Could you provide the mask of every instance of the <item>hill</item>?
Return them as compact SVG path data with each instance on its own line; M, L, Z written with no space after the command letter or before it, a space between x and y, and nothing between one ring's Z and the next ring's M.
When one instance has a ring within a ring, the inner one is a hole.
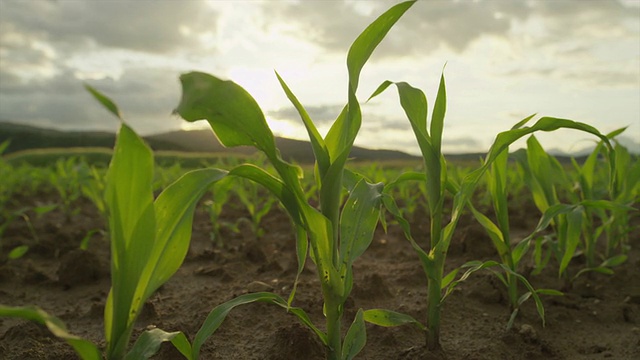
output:
M94 147L113 148L115 141L115 134L107 132L95 132L63 131L22 125L6 122L0 122L0 143L10 139L10 146L5 150L5 154L24 150L54 148L71 148ZM162 150L207 153L251 154L257 151L251 147L224 148L210 130L194 130L192 131L175 131L143 137L153 150ZM314 158L310 142L277 137L276 142L283 158L301 163L312 163ZM419 158L399 151L389 150L374 150L354 146L350 157L364 161L414 160Z

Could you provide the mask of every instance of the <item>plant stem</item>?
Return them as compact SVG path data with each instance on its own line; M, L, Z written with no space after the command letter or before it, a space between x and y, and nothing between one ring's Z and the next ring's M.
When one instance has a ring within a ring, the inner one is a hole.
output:
M341 334L341 313L339 305L329 302L325 303L328 344L326 352L326 360L340 360L342 351L341 347L342 343Z
M518 307L518 289L517 278L513 275L507 272L506 278L508 285L508 293L510 306L510 310L513 311ZM514 271L516 270L510 264L511 269Z
M439 272L432 277L428 277L427 314L427 325L428 329L427 336L427 347L430 351L439 350L441 349L440 340L440 320L441 300L442 268L439 263L435 265Z

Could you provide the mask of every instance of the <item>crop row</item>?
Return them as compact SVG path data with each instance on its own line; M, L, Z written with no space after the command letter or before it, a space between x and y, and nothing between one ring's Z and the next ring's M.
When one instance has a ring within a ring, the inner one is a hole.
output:
M357 94L361 69L383 38L414 2L410 1L393 6L367 27L352 45L347 56L348 76L347 103L324 138L285 81L276 73L282 89L299 114L309 137L316 161L312 172L281 159L272 132L255 100L238 84L196 71L181 76L182 97L175 112L187 121L207 120L223 146L254 146L264 157L262 162L234 164L225 169L206 167L186 172L155 195L158 189L152 151L124 121L115 103L88 85L87 90L122 122L106 176L91 168L82 183L92 191L76 185L58 187L55 182L80 176L75 163L60 162L49 182L60 194L62 207L70 207L69 197L84 195L92 200L107 219L111 246L111 288L105 304L105 354L108 359L152 357L162 342L169 341L188 359L198 359L201 346L216 331L233 308L256 301L278 305L311 329L325 346L327 359L353 359L366 344L366 322L381 326L415 326L424 331L426 345L431 351L440 349L440 323L442 304L455 287L475 272L487 268L508 288L511 317L506 326L512 326L524 301L533 300L543 325L545 317L541 295L562 295L556 289L535 289L520 271L522 258L532 255L538 271L554 263L559 276L568 281L588 271L612 273L612 268L626 261L630 220L640 192L640 163L614 140L624 129L605 134L586 124L566 119L543 117L531 125L532 115L497 135L493 145L477 167L465 170L450 166L441 150L447 101L444 74L441 78L430 118L425 93L405 82L384 81L368 99L394 88L422 153L422 168L398 172L391 176L381 167L355 168L347 162L362 120ZM153 329L142 333L130 347L131 333L145 301L179 269L189 246L193 216L198 201L208 192L212 192L209 203L212 222L223 227L218 219L232 190L251 214L253 230L260 236L260 219L276 203L289 214L295 233L299 277L308 258L314 261L323 301L324 326L314 324L303 308L294 307L297 279L287 297L267 291L241 295L212 309L196 335L190 340L184 333ZM391 309L359 309L344 335L341 331L346 301L354 286L353 263L370 247L377 226L399 226L420 260L427 282L426 319L422 321ZM499 260L471 261L445 274L445 265L452 238L463 212L471 212L490 237ZM567 168L543 150L534 133L553 131L564 127L592 135L598 146L582 164L575 161ZM68 333L61 321L35 307L0 307L0 316L22 317L46 324L53 333L69 342L83 359L100 359L103 353L95 344ZM511 238L509 197L526 189L541 214L540 221L530 235L522 239ZM425 205L430 238L427 244L419 242L409 219L417 207ZM587 264L579 273L569 274L566 267L577 254L583 254ZM514 165L509 165L509 145L526 136L527 150L513 154ZM486 197L479 196L478 186L483 186Z

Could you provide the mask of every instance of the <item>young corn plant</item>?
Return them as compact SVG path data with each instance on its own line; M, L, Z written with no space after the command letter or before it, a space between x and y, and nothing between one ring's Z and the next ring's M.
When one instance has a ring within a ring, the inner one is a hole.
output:
M631 216L638 216L638 204L640 201L640 158L636 155L631 155L628 149L615 140L615 136L621 133L625 129L621 129L608 135L611 138L616 142L615 148L616 150L615 168L617 183L610 196L615 203L623 206L612 210L606 221L612 223L605 229L607 242L606 243L605 258L610 258L618 254L626 254L629 249L629 235L633 230L631 223Z
M80 209L73 207L74 203L82 194L81 188L83 173L79 170L81 163L77 157L70 157L66 159L62 158L55 162L55 170L49 173L49 182L60 196L61 202L60 207L66 216L69 222L72 217L78 213Z
M159 329L144 332L129 350L129 344L135 322L146 300L175 273L185 258L190 241L192 220L196 204L212 183L226 176L226 171L215 169L203 169L189 172L165 189L154 201L152 189L154 164L152 151L122 119L119 110L112 101L87 85L89 92L122 121L106 180L105 202L107 206L111 241L111 288L106 301L104 316L104 323L106 342L105 357L110 360L131 359L147 359L156 352L163 341L172 341L180 348L179 344L187 340L181 332L168 333ZM97 345L69 333L61 321L36 307L16 307L0 306L0 316L17 317L36 321L46 325L53 334L67 341L76 351L81 358L87 360L98 360L103 358Z
M518 139L537 131L552 131L562 128L576 129L596 135L606 143L613 155L609 140L596 129L586 124L560 118L543 117L530 127L523 126L534 117L530 116L517 123L511 130L498 134L481 167L469 173L458 188L448 177L446 162L441 150L446 104L446 93L444 76L442 74L434 106L430 124L427 123L427 99L423 92L405 82L384 81L369 99L378 95L392 85L396 86L400 99L400 104L405 112L420 148L424 163L424 172L421 177L414 173L402 174L393 184L411 179L422 179L425 183L430 222L430 241L426 250L416 242L411 233L409 224L402 216L393 198L387 194L382 198L386 209L392 213L404 231L405 235L418 255L427 279L427 329L426 340L427 348L431 350L440 350L440 323L442 303L446 295L445 289L450 285L455 286L454 280L459 268L444 276L444 268L447 252L454 232L463 210L467 206L480 179L502 153L508 150L508 146ZM445 191L450 191L454 196L451 218L446 225L444 207ZM463 277L475 271L493 264L485 263L468 270ZM537 302L538 311L544 322L544 311L541 303ZM502 270L510 271L508 266L504 266Z
M486 174L487 178L487 188L497 222L496 224L488 217L469 203L469 207L477 221L485 228L499 256L501 262L491 261L482 262L474 261L465 264L461 268L468 268L467 273L460 279L466 279L467 275L481 268L487 268L496 276L507 289L511 315L507 324L507 329L511 328L522 304L527 300L532 297L540 310L542 306L538 294L555 295L563 295L559 291L548 289L534 289L527 279L518 272L519 263L530 247L529 239L523 239L513 246L510 231L508 203L508 159L509 155L508 148L496 157ZM519 281L527 288L527 292L520 295L518 289ZM452 283L447 290L447 294L451 292L459 280ZM504 274L494 271L494 267L502 268Z
M205 201L204 205L208 214L212 226L212 230L210 234L211 239L216 246L220 248L224 247L224 239L222 238L221 231L223 227L227 227L235 229L237 225L226 222L221 219L221 214L224 207L228 202L229 197L232 193L232 189L235 184L233 181L234 179L230 177L226 177L212 185L211 190L210 188L211 199Z
M241 202L249 213L249 224L253 233L257 239L261 238L264 234L264 230L261 226L262 219L268 214L277 200L278 199L270 194L265 194L261 193L257 183L249 180L245 180L235 186L236 194Z
M531 190L537 207L543 214L536 229L530 238L551 225L553 230L552 234L537 238L534 256L538 273L553 253L559 265L558 274L571 282L577 277L587 272L593 271L612 275L612 268L626 261L626 255L620 253L598 256L596 250L598 242L602 235L606 233L607 243L611 242L611 237L618 238L626 234L613 231L613 225L618 218L628 218L628 212L635 210L631 207L633 203L616 194L621 181L627 178L633 179L638 171L631 167L630 176L619 172L618 162L625 163L619 152L624 151L617 146L613 155L613 161L607 161L607 166L610 170L605 176L605 181L596 181L595 172L601 153L609 151L601 141L580 167L574 159L573 164L579 178L574 184L556 159L544 151L536 138L532 136L527 141L526 159L521 155L518 160L525 173L525 182ZM585 255L586 267L569 278L566 270L572 259L579 254ZM559 188L567 194L568 202L564 202L558 198ZM548 256L543 255L545 243L550 251ZM600 190L595 187L599 182L605 187ZM620 132L617 131L606 136L608 139ZM578 191L571 192L571 188Z
M369 247L378 221L381 205L382 184L371 184L344 168L361 123L361 113L356 93L362 68L374 50L390 29L415 2L410 1L395 5L369 25L351 46L347 58L349 78L347 104L323 139L307 112L280 76L276 75L285 93L298 112L308 133L316 160L315 171L319 194L319 209L308 203L301 182L302 170L281 158L272 133L258 104L244 89L231 81L223 81L211 75L196 72L182 75L183 96L176 112L188 121L206 119L221 143L227 146L247 145L255 147L265 155L277 175L273 175L261 168L253 165L240 165L230 170L229 175L239 176L259 183L275 195L289 214L296 229L297 239L298 276L302 270L308 255L316 265L324 302L325 332L316 327L303 310L291 306L296 290L295 284L287 301L275 293L256 293L243 295L213 309L196 335L191 348L191 358L197 358L202 344L220 325L230 310L239 305L257 301L274 303L294 314L315 332L326 347L326 359L352 359L363 347L366 341L365 320L380 323L413 321L407 317L393 318L394 313L381 310L359 311L343 339L341 329L345 303L353 287L352 263ZM343 191L346 187L348 198L343 203Z

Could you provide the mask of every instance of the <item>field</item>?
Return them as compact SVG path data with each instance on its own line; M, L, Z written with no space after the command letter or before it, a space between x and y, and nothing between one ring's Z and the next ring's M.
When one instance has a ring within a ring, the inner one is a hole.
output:
M394 5L371 23L354 41L347 55L348 81L347 102L325 135L321 135L305 108L277 71L275 76L306 129L312 156L303 166L285 156L258 102L239 84L200 71L181 74L182 96L174 112L187 122L206 120L222 146L256 150L241 157L183 157L157 153L128 125L114 101L88 84L84 88L120 122L113 152L61 154L56 158L46 151L25 156L3 157L0 162L0 293L0 352L6 359L55 359L72 357L75 351L83 360L160 359L523 359L635 359L640 357L640 273L639 231L640 163L618 140L625 127L605 133L586 123L562 118L528 116L496 136L487 153L461 164L442 152L447 93L443 72L430 113L425 92L404 82L383 81L368 98L395 90L421 153L416 162L359 162L355 142L363 120L358 92L361 69L390 29L415 2L409 1ZM535 135L566 128L591 137L594 149L585 157L563 161L547 153ZM508 148L522 138L527 148L515 150ZM3 141L0 153L11 145Z
M629 245L628 259L610 275L589 272L570 283L559 277L552 262L540 274L530 275L535 265L531 254L521 263L521 270L536 288L551 288L563 291L564 296L545 296L546 325L544 329L532 301L525 303L512 329L505 329L510 314L507 289L490 272L477 272L457 287L444 304L442 318L442 352L429 352L424 345L424 333L410 325L388 328L367 324L367 343L358 358L367 359L441 359L445 353L448 359L632 359L640 356L640 272L640 236L636 215ZM110 248L105 219L93 202L79 191L84 180L63 180L72 187L61 193L49 182L51 175L63 177L55 167L36 167L22 165L13 170L25 176L5 202L5 214L20 211L26 216L13 219L2 235L2 265L0 269L0 292L3 304L17 306L35 304L64 321L72 333L104 346L103 311L111 283L109 275ZM134 338L143 330L155 326L168 331L180 330L193 337L211 308L247 292L272 291L286 298L297 273L294 230L287 213L274 205L260 221L258 237L252 223L252 215L236 194L241 190L235 188L230 191L219 218L219 238L211 239L215 230L210 215L212 194L206 195L196 208L191 244L184 264L173 277L146 301L134 328ZM378 226L370 247L354 264L354 288L345 305L345 318L352 319L358 308L384 308L402 312L421 320L425 318L426 279L417 256L393 219L387 215L390 224L386 233ZM220 328L202 348L202 359L324 359L324 349L313 333L280 308L267 304L250 304L233 310ZM0 326L0 357L4 359L74 359L73 348L53 336L45 326L17 319L1 319ZM450 246L446 267L449 271L471 260L500 260L486 232L467 211L459 224ZM322 297L316 290L319 285L314 263L308 262L300 278L294 305L303 308L316 324L322 321ZM512 240L518 241L533 231L541 215L528 193L523 191L510 203ZM419 242L427 242L429 229L424 199L414 183L415 206L402 199L398 202L412 208L411 223ZM404 170L390 164L354 164L363 172L390 178ZM157 168L156 193L184 171L179 165ZM167 342L154 359L177 359L181 355ZM584 256L576 255L567 271L573 274L586 266ZM27 253L16 259L6 259L10 250L21 245L29 245ZM88 166L76 156L67 161L62 158L58 164L72 164L77 170ZM38 215L35 210L49 204L57 204L57 208ZM260 191L258 204L265 204L269 195ZM90 238L84 251L80 248L88 233ZM474 197L480 200L487 195L480 191ZM63 195L74 198L70 203Z

